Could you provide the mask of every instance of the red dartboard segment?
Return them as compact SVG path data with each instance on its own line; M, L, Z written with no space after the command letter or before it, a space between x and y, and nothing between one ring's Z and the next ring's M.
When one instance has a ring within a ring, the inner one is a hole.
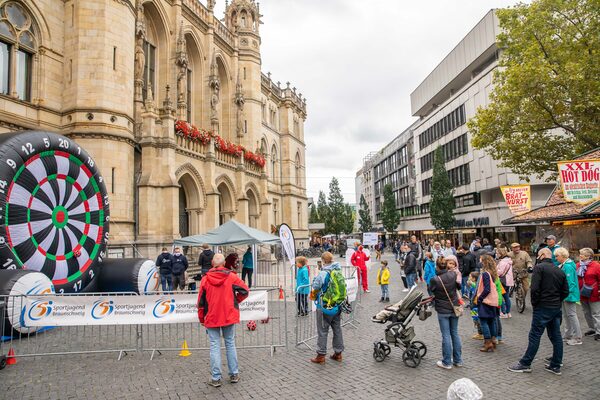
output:
M102 202L106 195L106 189L94 163L87 153L74 142L61 136L46 132L29 132L21 134L0 134L0 160L9 160L4 167L0 164L0 181L7 182L6 193L0 190L0 203L5 205L3 212L4 225L0 226L0 236L7 245L0 249L0 257L16 259L19 266L43 272L52 279L58 291L71 292L83 289L99 271L94 271L99 257L105 252L107 237L108 205Z

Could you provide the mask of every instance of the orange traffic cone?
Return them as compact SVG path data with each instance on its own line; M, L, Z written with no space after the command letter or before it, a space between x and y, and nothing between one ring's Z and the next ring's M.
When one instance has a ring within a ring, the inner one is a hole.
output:
M15 365L17 362L14 350L11 346L7 355L6 364L9 365Z
M191 355L191 353L188 348L187 342L185 339L181 350L179 354L179 356L183 357L187 357Z
M284 300L284 292L281 286L280 285L279 292L279 298L280 300Z

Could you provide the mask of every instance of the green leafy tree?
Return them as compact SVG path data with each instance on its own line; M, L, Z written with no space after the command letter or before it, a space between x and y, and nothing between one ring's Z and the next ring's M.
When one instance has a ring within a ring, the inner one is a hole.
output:
M344 205L344 217L342 221L341 228L341 232L346 234L350 234L354 231L355 212L353 208L350 204L346 203Z
M453 212L455 207L455 203L453 194L454 190L445 167L445 161L442 147L440 146L435 150L433 169L433 173L431 187L430 216L432 224L436 229L447 230L453 226L454 222L454 216Z
M327 207L328 205L328 217L325 221L326 225L326 230L331 233L338 235L343 231L345 221L343 220L347 218L345 204L337 178L333 177L329 185L329 193Z
M360 202L359 215L359 228L361 232L370 232L372 229L372 222L369 208L364 195L361 194Z
M328 231L329 209L326 197L323 191L319 191L319 194L317 204L317 213L319 220L318 222L325 223L325 228L324 233L331 233Z
M398 225L400 220L400 214L396 207L396 203L393 191L391 184L386 184L383 189L383 203L381 211L381 217L383 226L386 231L390 232L394 232Z
M309 219L309 223L317 223L322 222L320 219L318 214L316 205L313 203L310 208Z
M485 108L480 108L467 125L473 136L472 143L474 147L485 150L494 158L501 161L500 165L509 168L526 179L533 174L540 177L547 171L556 172L556 160L572 159L575 155L600 146L600 11L600 2L596 0L535 0L528 4L520 3L511 8L496 11L502 31L497 38L500 51L499 67L494 74L494 88L490 96L491 103Z

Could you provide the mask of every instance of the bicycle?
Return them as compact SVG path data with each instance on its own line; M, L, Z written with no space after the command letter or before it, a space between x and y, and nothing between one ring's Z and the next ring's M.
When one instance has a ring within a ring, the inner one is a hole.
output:
M526 307L526 295L524 287L522 281L524 279L528 279L528 274L525 270L525 272L520 272L516 275L515 284L512 290L515 296L515 301L518 313L523 313Z

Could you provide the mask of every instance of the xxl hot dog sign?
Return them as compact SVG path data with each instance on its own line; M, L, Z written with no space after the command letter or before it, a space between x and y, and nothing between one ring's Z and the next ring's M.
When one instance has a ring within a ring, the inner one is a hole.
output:
M558 168L561 185L565 201L581 204L587 204L600 199L600 160L596 159L592 160L582 160L558 162Z

